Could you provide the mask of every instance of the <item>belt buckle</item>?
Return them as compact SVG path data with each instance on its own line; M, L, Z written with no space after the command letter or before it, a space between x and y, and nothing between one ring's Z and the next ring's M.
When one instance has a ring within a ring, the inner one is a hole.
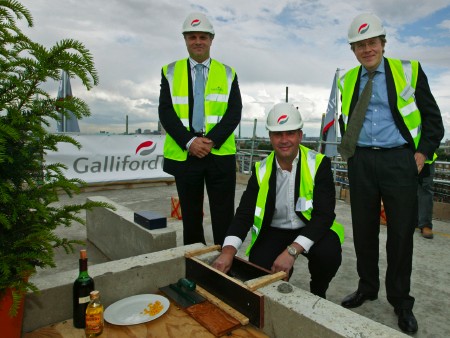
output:
M383 148L374 146L372 147L371 148L371 149L376 150L380 150Z

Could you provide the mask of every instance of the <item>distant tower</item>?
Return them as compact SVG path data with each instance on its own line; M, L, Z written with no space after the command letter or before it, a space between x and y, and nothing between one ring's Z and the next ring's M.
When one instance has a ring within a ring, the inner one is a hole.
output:
M163 127L160 121L158 121L158 129L157 129L160 134L165 135L166 133L166 132Z

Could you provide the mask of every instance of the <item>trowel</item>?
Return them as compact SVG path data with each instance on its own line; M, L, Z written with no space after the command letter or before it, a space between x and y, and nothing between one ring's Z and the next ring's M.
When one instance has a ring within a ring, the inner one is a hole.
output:
M186 278L180 278L177 283L171 284L160 288L160 291L164 293L182 308L186 308L196 304L203 303L206 299L195 291L196 287L196 283Z

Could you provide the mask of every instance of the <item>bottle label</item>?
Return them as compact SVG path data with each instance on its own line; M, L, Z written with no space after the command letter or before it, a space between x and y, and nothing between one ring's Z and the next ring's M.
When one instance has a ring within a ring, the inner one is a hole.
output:
M101 333L103 328L103 320L102 315L103 314L100 313L96 314L87 314L86 317L86 332L89 333Z
M88 295L89 296L81 297L78 298L79 304L83 304L91 302L90 301L90 296Z

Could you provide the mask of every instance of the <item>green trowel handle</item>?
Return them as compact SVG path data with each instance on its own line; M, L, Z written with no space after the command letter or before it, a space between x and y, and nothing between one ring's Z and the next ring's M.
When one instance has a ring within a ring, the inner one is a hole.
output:
M178 281L177 285L180 287L185 287L187 289L192 291L195 290L196 286L196 283L188 279L184 278L180 278Z

